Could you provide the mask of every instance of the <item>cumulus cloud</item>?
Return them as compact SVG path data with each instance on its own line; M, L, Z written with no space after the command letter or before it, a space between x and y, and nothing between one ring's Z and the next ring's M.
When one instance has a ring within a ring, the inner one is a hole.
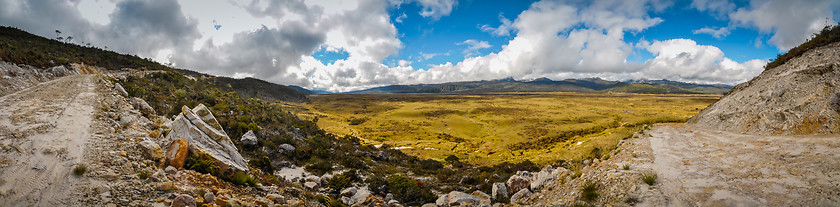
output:
M501 14L499 14L499 18L502 24L495 28L491 26L486 24L479 27L482 31L487 32L495 36L510 36L511 30L512 32L515 28L510 20L506 18Z
M730 34L729 28L726 27L716 28L705 27L697 30L693 30L693 34L706 34L711 35L715 38L717 39L721 39L725 37Z
M755 77L763 71L763 67L767 62L763 60L752 60L742 63L737 62L725 57L723 52L717 47L706 45L698 45L695 41L687 39L673 39L664 41L655 41L650 44L645 46L645 49L655 55L656 57L645 62L645 66L642 71L648 78L709 83L724 83L729 84L743 82Z
M750 1L750 6L737 9L735 12L729 14L729 17L734 24L745 27L752 27L756 28L763 33L772 35L768 42L781 50L779 51L785 51L802 43L813 34L821 30L824 26L838 24L833 21L835 12L840 11L840 2L831 0L814 0L807 3L796 1L777 0L761 1Z

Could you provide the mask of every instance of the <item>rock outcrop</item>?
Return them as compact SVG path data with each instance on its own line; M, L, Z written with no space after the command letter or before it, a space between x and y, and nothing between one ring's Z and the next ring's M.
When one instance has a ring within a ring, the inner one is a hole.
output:
M183 106L182 111L171 123L171 132L166 136L167 140L173 140L183 138L188 141L189 151L191 153L199 152L204 153L217 160L221 171L234 170L248 172L248 168L246 162L223 129L219 123L208 109L204 105L200 104L193 109Z
M778 67L763 71L760 75L749 81L735 86L729 94L691 118L688 123L705 128L739 133L763 135L823 134L840 133L840 42L810 50Z

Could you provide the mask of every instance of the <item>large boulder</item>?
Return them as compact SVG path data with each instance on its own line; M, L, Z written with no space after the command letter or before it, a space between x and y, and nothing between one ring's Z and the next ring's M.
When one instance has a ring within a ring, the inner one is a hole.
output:
M149 105L146 101L140 98L134 97L133 97L131 101L131 105L136 109L146 115L151 115L155 114L155 112L154 108Z
M129 94L127 92L119 83L116 83L114 87L115 90L121 95L125 97L128 97Z
M536 191L551 184L560 176L566 176L562 173L568 173L566 169L561 167L559 168L554 168L549 165L544 168L539 172L533 175L530 184L530 189Z
M191 196L187 194L180 194L172 201L171 206L172 207L195 207L196 205L195 199Z
M840 43L834 43L829 45L809 50L797 57L791 59L779 66L765 70L758 76L747 82L737 85L726 95L687 121L690 124L704 128L740 133L763 135L829 134L840 133L840 57Z
M234 170L248 172L248 168L246 162L223 129L219 123L208 109L204 105L200 104L193 109L183 106L182 111L172 122L170 131L166 138L170 140L183 138L189 142L189 149L190 153L198 152L207 154L218 162L221 171Z
M522 189L530 188L531 176L530 172L526 171L519 171L514 175L513 175L508 179L507 184L510 191L511 192L517 192L521 190Z
M498 200L502 200L510 197L509 196L509 195L506 187L504 183L498 182L493 184L491 194L491 199L498 201Z
M464 205L469 206L476 206L480 203L482 199L478 197L462 192L458 191L453 191L448 194L448 200L447 204L450 206L460 206Z
M170 143L167 149L166 156L167 161L168 165L172 166L176 168L182 168L186 159L188 153L188 149L189 145L187 139L183 138L179 138L181 139L176 139L171 142Z
M252 130L249 130L249 131L242 135L241 139L239 140L245 145L252 146L257 145L258 141L256 136Z
M295 151L296 149L295 147L289 144L282 144L278 146L278 152L283 153L290 153Z

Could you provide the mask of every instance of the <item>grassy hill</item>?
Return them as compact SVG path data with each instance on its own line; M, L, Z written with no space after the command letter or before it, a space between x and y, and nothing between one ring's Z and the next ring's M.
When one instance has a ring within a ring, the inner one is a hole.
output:
M647 81L649 80L624 82L603 80L598 78L580 79L569 79L558 81L551 80L547 78L541 78L529 81L518 81L510 78L495 80L481 81L455 82L436 84L398 85L386 86L351 92L349 93L476 93L499 92L576 92L593 93L614 92L629 93L652 94L721 94L727 92L732 87L725 85L706 85L664 80Z
M241 79L236 79L224 77L217 77L193 71L173 68L157 63L150 59L141 58L134 55L122 54L94 47L63 42L38 36L16 28L0 26L0 60L43 68L62 65L68 65L72 63L84 63L88 65L93 65L111 70L116 70L124 68L129 68L151 70L161 70L173 73L178 73L195 77L206 77L226 92L234 91L248 98L258 98L269 101L289 101L296 102L307 101L306 95L298 90L285 86L251 78Z

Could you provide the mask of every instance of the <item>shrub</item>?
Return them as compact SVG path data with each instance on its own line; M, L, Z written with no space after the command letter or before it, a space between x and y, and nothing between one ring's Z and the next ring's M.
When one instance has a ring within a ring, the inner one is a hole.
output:
M86 165L82 164L80 164L73 168L73 173L78 176L80 176L84 174L87 170Z
M625 170L630 170L630 164L626 163L624 165L623 163L622 169Z
M581 199L587 201L593 201L598 198L599 194L598 189L598 184L594 182L590 181L586 181L582 187L581 190Z
M237 185L243 185L256 186L257 182L257 180L246 173L240 171L236 171L229 177L229 181Z
M785 63L790 60L803 54L809 50L815 48L827 45L836 42L840 41L840 25L828 25L810 39L804 43L791 49L785 54L781 54L777 55L777 58L768 63L765 67L766 70L772 69Z
M647 172L643 174L642 177L643 182L651 186L655 184L657 180L658 175L654 172Z
M197 172L215 175L218 176L220 172L219 173L220 168L216 160L212 158L209 154L198 152L196 153L191 153L187 158L184 165L185 169L193 170Z
M343 174L339 174L334 176L327 181L327 186L333 189L333 191L339 191L343 189L351 186L352 182L350 178Z
M460 161L458 157L454 155L450 155L443 160L445 161L449 164L461 163L460 162Z
M273 174L275 169L271 162L271 160L266 156L261 156L261 157L254 159L250 160L248 164L253 167L259 169L263 171L263 173L269 174Z
M314 173L317 175L322 175L328 172L332 171L333 167L331 163L327 161L320 159L315 158L311 163L311 164L306 166L305 168L306 170Z
M143 180L144 180L150 177L150 172L143 170L142 170L138 173L138 177Z
M388 190L394 195L394 199L401 201L407 205L416 206L435 201L435 197L428 188L423 188L419 186L417 182L409 178L402 176L392 176L388 178Z
M419 161L419 165L421 169L431 171L438 170L444 167L440 162L431 159L427 159L425 160L421 160Z

